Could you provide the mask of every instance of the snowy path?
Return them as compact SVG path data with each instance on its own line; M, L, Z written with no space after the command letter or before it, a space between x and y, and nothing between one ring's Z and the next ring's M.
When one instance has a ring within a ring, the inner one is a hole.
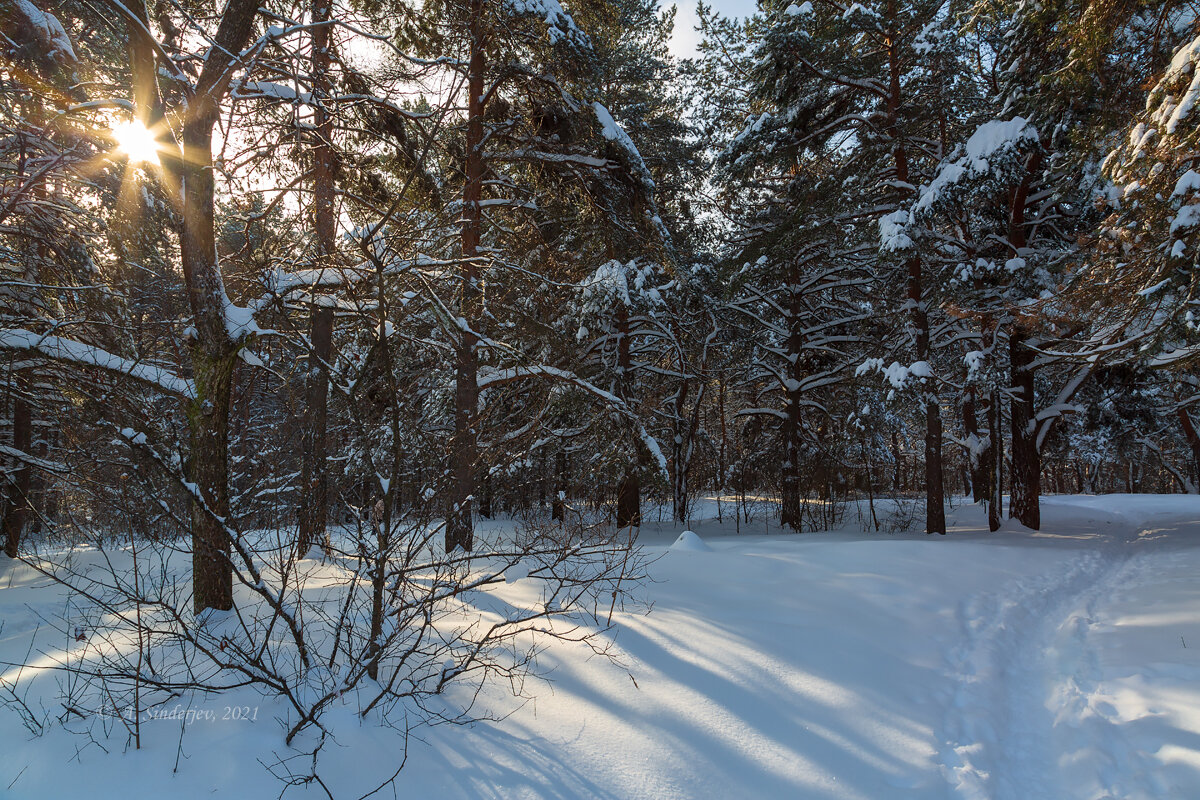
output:
M1097 635L1111 629L1112 598L1157 585L1172 567L1189 577L1194 573L1180 565L1181 553L1195 566L1196 523L1146 529L1114 515L1112 519L1090 520L1078 532L1099 540L1047 571L1009 581L998 590L967 597L959 611L963 641L947 654L947 676L955 685L943 728L942 771L954 797L969 800L1056 800L1070 798L1146 800L1196 796L1195 774L1185 774L1179 787L1163 777L1163 763L1155 756L1172 736L1160 735L1149 742L1135 735L1127 723L1163 713L1146 707L1136 688L1115 690L1103 663L1111 653L1131 654L1129 643ZM1145 664L1134 657L1133 683L1144 686ZM1174 665L1165 670L1179 677L1200 677L1199 672ZM1118 698L1133 710L1123 715ZM1194 767L1198 754L1189 752ZM1157 596L1142 598L1156 604ZM1182 698L1186 707L1195 698Z

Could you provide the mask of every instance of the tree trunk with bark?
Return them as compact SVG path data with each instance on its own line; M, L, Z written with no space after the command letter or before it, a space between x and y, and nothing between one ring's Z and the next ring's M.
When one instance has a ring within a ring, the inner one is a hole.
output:
M327 445L328 364L332 354L333 307L313 306L310 317L310 338L311 350L306 378L305 404L302 436L301 493L298 512L299 531L298 553L302 556L318 543L325 544L328 513Z
M193 604L197 615L206 609L227 610L232 609L232 568L229 539L223 522L229 515L228 428L234 367L245 331L232 331L227 311L227 298L217 257L214 213L215 193L212 135L223 99L232 79L237 56L248 43L258 9L257 0L230 0L223 11L213 42L184 114L181 133L182 151L173 149L163 157L164 168L180 193L178 209L181 260L192 319L191 355L196 395L187 408L191 442L190 477L201 496L192 502ZM139 93L156 110L161 106L152 80L143 75ZM134 51L147 45L142 36L133 36ZM144 59L135 52L135 62Z
M1025 345L1032 332L1020 322L1013 325L1009 340L1010 363L1013 398L1010 413L1012 443L1011 448L1011 464L1010 517L1035 530L1040 528L1040 453L1035 410L1033 352ZM1008 215L1008 240L1015 254L1019 255L1027 245L1025 212L1032 176L1040 158L1035 154L1029 157L1024 179L1010 191Z
M1040 529L1040 454L1036 440L1033 353L1025 344L1027 333L1018 326L1010 335L1010 354L1012 393L1011 409L1012 469L1010 500L1010 517L1016 519L1025 527L1036 530Z
M1193 491L1200 491L1200 437L1186 408L1181 407L1177 410L1177 414L1192 454L1192 467L1195 477L1193 485Z
M306 392L302 439L301 492L299 511L299 553L303 555L318 542L325 544L328 510L327 443L328 367L332 354L333 308L315 303L310 312L310 352L306 382ZM312 10L312 46L313 92L320 100L314 109L315 141L313 149L311 218L314 232L316 269L327 269L333 266L336 246L335 155L332 144L333 118L325 104L332 95L330 72L332 59L328 23L332 13L330 0L314 0Z
M801 531L803 511L800 482L801 432L801 381L803 376L802 351L804 343L804 335L802 319L803 301L799 288L801 283L798 265L793 265L789 278L791 289L789 296L789 323L787 345L787 381L784 386L785 404L785 417L782 425L784 458L782 466L781 506L780 525Z
M1004 459L1001 431L1003 414L1002 407L1002 396L998 390L993 390L988 405L989 445L987 452L988 486L989 490L988 505L989 530L993 532L999 529L1002 523L1003 507L1002 478Z
M31 511L30 500L32 485L32 468L26 461L17 461L14 472L8 479L3 506L2 522L4 537L4 553L11 558L17 558L23 533ZM32 432L32 408L26 395L29 380L22 374L17 378L13 401L13 448L24 454L31 455Z
M568 464L566 450L561 448L556 455L556 475L554 496L551 502L551 516L554 521L565 521L565 510L566 502L569 492Z
M476 328L480 320L481 293L478 259L482 230L482 191L484 171L484 79L486 42L483 0L471 0L468 8L470 48L468 71L468 93L461 237L461 274L460 317L464 322L458 331L455 351L456 377L454 432L451 443L450 464L453 485L445 535L446 552L451 552L457 547L469 552L473 549L473 515L478 449L478 339Z
M672 441L672 498L673 516L676 522L688 523L688 497L689 445L692 431L684 431L684 424L687 397L690 390L691 379L682 379L679 384L674 403L675 431Z
M943 427L938 389L934 377L922 379L921 401L926 417L925 449L926 533L944 533L946 529L944 504L945 500L942 451ZM902 105L902 93L900 44L894 29L888 33L886 43L889 65L889 89L887 97L887 131L893 143L893 154L896 180L903 186L909 183L909 171L906 148L900 135L899 112ZM917 361L928 363L930 350L930 325L923 295L923 270L920 256L913 254L906 263L906 290L915 337L915 355ZM898 12L895 0L888 0L888 24L898 26Z
M989 402L986 398L979 402L976 389L972 386L968 388L962 407L964 427L968 443L966 454L968 465L968 473L972 498L975 503L986 503L990 497L991 455L990 434L981 434L978 419L981 410L986 421L990 413Z
M633 460L625 465L617 490L616 524L618 528L640 527L642 521L641 508L641 477L642 445L631 429L629 436L632 442L634 455ZM628 310L622 306L616 310L617 356L617 374L614 386L615 394L625 403L629 402L633 367L632 360L632 343Z
M640 527L642 521L640 505L640 484L636 470L630 470L622 479L618 485L616 515L616 524L618 528Z

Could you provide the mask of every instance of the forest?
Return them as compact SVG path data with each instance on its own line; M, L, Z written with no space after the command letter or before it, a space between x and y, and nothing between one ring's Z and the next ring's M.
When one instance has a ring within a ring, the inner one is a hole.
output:
M267 769L285 787L327 792L317 758L335 738L327 721L353 694L356 714L407 733L414 721L465 722L486 717L473 700L498 680L520 695L543 647L575 642L605 656L613 620L645 608L655 569L638 531L695 528L703 521L780 533L933 534L921 546L953 540L960 509L979 509L979 530L1025 536L1060 495L1200 495L1200 323L1196 318L1200 212L1200 10L1191 0L762 0L743 18L699 4L696 54L673 54L677 7L650 0L0 0L0 565L58 586L71 610L39 622L87 646L55 668L70 677L65 722L141 744L141 725L181 698L252 690L280 705L281 739L295 752ZM36 736L54 723L21 691L25 673L0 672L0 701ZM30 664L31 651L5 655L0 669ZM467 702L443 700L462 684Z

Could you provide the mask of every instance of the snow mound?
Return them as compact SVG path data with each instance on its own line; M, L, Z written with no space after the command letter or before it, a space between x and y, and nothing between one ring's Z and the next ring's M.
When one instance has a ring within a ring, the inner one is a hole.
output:
M690 530L684 530L670 547L671 550L678 550L698 552L711 552L712 548L705 543L697 534Z
M504 570L504 578L506 583L513 583L520 580L526 579L536 566L532 564L527 559L523 559Z

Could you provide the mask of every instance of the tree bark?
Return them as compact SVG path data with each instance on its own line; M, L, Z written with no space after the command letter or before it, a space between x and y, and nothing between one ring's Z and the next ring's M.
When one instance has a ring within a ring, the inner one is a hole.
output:
M1016 519L1025 527L1036 530L1040 529L1040 453L1037 446L1035 425L1033 352L1025 346L1026 332L1017 326L1010 335L1010 356L1012 391L1013 396L1011 404L1012 468L1010 507L1010 517Z
M803 302L799 289L801 282L797 266L793 265L790 276L789 313L789 327L787 343L788 379L784 386L785 402L785 418L783 424L783 451L780 521L781 525L797 531L801 530L803 510L801 499L800 473L801 391L803 368L801 355L804 343L804 336L802 320Z
M688 522L688 476L689 466L688 443L691 438L691 431L687 431L685 439L684 414L691 381L684 378L679 385L675 401L675 434L672 441L672 496L673 514L675 521L683 523Z
M455 415L450 457L453 486L445 536L445 546L448 553L459 547L469 552L473 549L473 513L478 451L478 338L475 330L480 320L481 294L477 259L482 229L482 212L481 203L484 168L483 139L485 47L484 0L471 0L469 4L469 26L470 48L468 71L468 103L461 239L461 279L460 316L465 323L458 332L455 356L456 367Z
M980 435L978 418L980 406L986 420L990 411L988 401L978 402L976 387L970 386L967 391L962 408L964 428L969 444L966 454L968 462L968 473L972 498L976 504L987 502L990 494L990 439ZM983 441L989 441L987 446L980 446Z
M640 527L642 519L640 502L641 496L640 468L642 457L642 446L631 430L629 436L632 442L634 456L632 462L625 464L617 492L616 524L618 528ZM630 382L632 375L632 346L628 310L622 306L616 310L617 355L617 373L614 387L616 396L628 404L631 392ZM676 459L672 476L674 488L680 465ZM673 503L677 503L678 497L673 493Z
M942 455L942 442L943 430L939 400L935 391L925 399L926 421L925 454L926 474L925 478L926 490L926 533L946 534L944 481Z
M1003 449L1003 439L1001 435L1002 419L1002 396L998 390L993 390L988 405L989 445L987 450L988 490L989 488L988 511L989 530L993 532L999 529L1002 523L1003 506L1002 477L1004 460Z
M299 509L299 553L303 555L318 542L325 543L328 513L327 442L328 367L332 354L333 308L314 304L310 313L310 337L311 351L306 379L306 399L302 438L301 493ZM313 150L311 215L315 242L315 266L319 269L332 268L336 249L335 156L332 144L333 118L325 104L331 96L330 68L332 63L328 22L331 18L331 0L314 0L312 8L312 45L313 91L320 101L314 106L315 138Z
M1176 411L1192 454L1192 466L1196 477L1193 485L1194 491L1200 491L1200 436L1197 432L1186 408L1181 407Z
M487 473L480 482L479 480L480 488L478 506L478 513L480 517L487 519L493 518L493 490L492 485L493 481L491 475Z
M229 87L236 56L247 44L258 8L257 0L230 0L224 11L193 95L189 100L182 130L182 157L169 157L163 164L177 179L180 192L180 253L193 324L191 350L196 396L187 409L191 436L191 478L209 512L205 513L197 501L192 502L193 572L193 605L197 615L206 609L227 610L232 609L232 565L229 558L230 544L223 521L229 515L228 427L233 371L240 344L229 329L226 311L227 298L217 259L214 208L215 187L212 154L212 131L218 118L220 101Z
M640 505L640 482L636 469L627 471L619 484L617 494L616 522L617 528L640 527L642 520Z
M936 381L932 378L922 379L921 402L926 416L925 450L926 532L944 534L946 530L944 505L945 501L942 450L943 427ZM909 183L909 172L906 149L899 130L899 111L902 105L901 56L895 29L898 24L898 12L895 0L888 0L888 22L894 29L888 32L887 47L889 66L889 90L887 100L887 130L892 141L896 179L903 184ZM923 270L920 256L915 254L906 261L907 293L915 336L915 353L917 361L928 363L930 346L930 325L923 295Z
M551 503L551 519L558 521L564 521L566 500L569 494L567 456L565 449L560 449L556 456L556 476L554 496Z
M2 522L4 537L4 553L11 558L17 558L23 533L31 511L30 500L32 484L32 468L27 462L19 461L8 483L3 509ZM31 455L32 429L32 408L25 394L28 387L28 379L22 374L17 380L13 400L13 448L27 455Z
M1010 516L1029 528L1040 529L1040 453L1037 437L1034 386L1033 352L1024 346L1031 333L1018 321L1013 326L1009 341L1011 377L1013 396L1010 413L1012 440L1012 462L1010 500ZM1011 190L1009 203L1008 238L1015 254L1019 256L1027 244L1027 235L1025 223L1025 208L1033 174L1040 157L1034 153L1029 159L1023 180Z
M299 524L298 553L302 556L318 543L325 544L328 513L327 444L328 364L332 354L332 335L334 324L333 308L314 306L311 311L310 330L311 351L306 378L306 398L302 436L301 493L298 512Z

